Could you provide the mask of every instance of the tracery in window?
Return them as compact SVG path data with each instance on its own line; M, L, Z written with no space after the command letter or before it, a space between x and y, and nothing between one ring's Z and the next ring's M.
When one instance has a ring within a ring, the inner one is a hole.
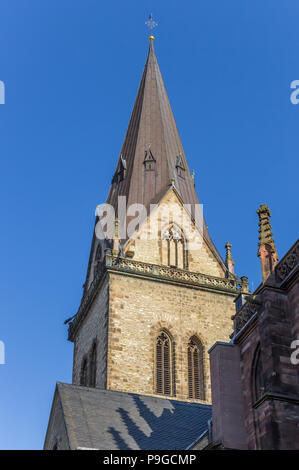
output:
M170 336L167 332L163 330L158 336L156 340L156 393L167 395L174 395L175 391L174 360L174 345L172 340Z
M203 351L203 346L200 340L197 336L192 336L189 341L188 346L188 384L189 398L194 398L204 400L205 398L204 368Z
M183 269L188 269L188 253L186 241L183 233L179 226L172 224L168 229L164 231L162 238L162 254L163 258L162 263L170 266Z

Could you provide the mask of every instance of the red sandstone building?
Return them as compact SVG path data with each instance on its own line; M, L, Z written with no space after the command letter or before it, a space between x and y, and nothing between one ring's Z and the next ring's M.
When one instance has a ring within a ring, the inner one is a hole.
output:
M196 449L273 449L283 450L299 449L299 290L299 239L279 262L271 230L269 208L263 204L257 212L260 220L259 255L261 263L263 282L252 295L240 294L236 301L236 314L233 318L234 322L234 330L230 343L216 343L210 350L212 400L212 421L209 428L191 448Z

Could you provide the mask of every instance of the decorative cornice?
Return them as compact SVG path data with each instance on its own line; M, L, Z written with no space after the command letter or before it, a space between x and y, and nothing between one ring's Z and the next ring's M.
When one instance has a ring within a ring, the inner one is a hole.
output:
M222 278L176 268L163 265L158 265L134 260L122 257L117 257L109 255L106 255L106 266L109 270L126 272L153 278L158 278L163 280L167 280L201 286L233 293L237 295L242 291L248 292L248 282L247 277L243 276L241 280Z
M273 285L265 283L259 286L255 291L256 295L245 297L247 301L241 308L232 318L234 321L234 332L231 338L234 338L240 331L259 310L262 305L261 293L268 289L280 291L291 278L292 280L299 267L299 241L298 239L289 251L275 267L275 281ZM269 277L270 282L273 277Z
M293 246L277 265L275 268L276 278L277 282L281 283L284 282L289 275L299 263L299 240L297 240Z
M75 334L76 333L80 322L84 319L88 311L89 307L93 301L105 277L105 267L104 263L101 263L101 267L97 271L96 276L84 294L82 299L78 310L73 320L69 323L68 334L68 339L73 342Z
M247 301L237 313L233 316L232 315L232 319L234 322L234 332L233 337L237 335L240 331L246 324L257 312L258 308L258 304L248 301Z
M241 292L248 293L248 279L244 276L240 279L234 279L222 278L171 267L167 266L146 263L115 255L111 250L107 251L100 268L95 278L83 297L78 311L73 320L69 325L68 339L72 341L82 320L86 315L91 304L92 303L107 272L117 272L140 277L145 277L157 281L168 282L215 291L217 291L233 295L237 295Z
M286 402L291 403L298 405L299 405L299 396L294 396L272 392L265 392L262 396L257 402L253 404L253 408L257 408L265 402L269 400L273 400Z

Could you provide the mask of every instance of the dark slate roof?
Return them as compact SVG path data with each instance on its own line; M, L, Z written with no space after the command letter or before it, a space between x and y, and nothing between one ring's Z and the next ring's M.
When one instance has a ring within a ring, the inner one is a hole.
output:
M56 388L61 401L67 432L72 450L80 447L107 450L130 450L135 449L152 450L181 450L185 449L197 439L207 427L207 423L211 416L211 406L196 404L141 395L91 388L80 386L58 383Z

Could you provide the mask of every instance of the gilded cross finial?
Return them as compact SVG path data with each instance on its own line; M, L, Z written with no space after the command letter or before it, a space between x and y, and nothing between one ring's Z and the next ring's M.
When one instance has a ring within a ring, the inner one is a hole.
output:
M150 30L150 34L149 39L152 40L154 39L154 36L152 35L152 31L157 25L157 24L153 19L152 13L151 15L150 13L148 21L147 21L144 23L148 26Z

